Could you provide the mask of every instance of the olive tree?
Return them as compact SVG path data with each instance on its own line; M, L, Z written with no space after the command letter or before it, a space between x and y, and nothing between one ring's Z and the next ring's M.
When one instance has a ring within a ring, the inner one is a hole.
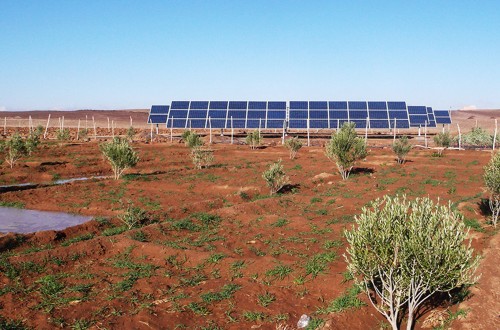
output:
M302 142L297 138L299 137L293 137L293 138L286 140L284 145L289 151L290 155L290 159L294 159L297 153L302 147Z
M272 195L280 191L285 185L289 183L289 179L285 172L282 163L281 165L281 159L276 162L270 165L268 169L264 171L262 176L270 190L270 194Z
M131 147L126 139L122 139L116 136L111 142L101 144L99 147L104 156L107 158L111 165L114 175L115 180L119 179L123 172L127 169L135 166L139 160L137 153Z
M498 152L493 155L490 161L484 169L484 178L485 184L490 194L489 199L489 203L490 209L492 213L492 224L496 227L500 213L500 153Z
M357 161L366 157L367 153L365 141L357 136L354 123L345 123L338 132L332 134L330 141L326 145L325 153L328 158L336 163L339 172L344 180L348 178L351 171Z
M30 152L26 143L24 139L16 132L12 137L3 143L3 150L4 148L6 162L10 165L10 168L13 168L14 164L20 159L25 156L27 156Z
M248 134L246 138L246 144L249 145L250 145L251 149L255 149L262 144L262 137L259 130L254 130L253 132L249 133Z
M409 202L405 196L385 197L372 202L370 206L362 209L361 215L355 217L356 226L345 233L349 245L344 256L348 264L348 269L354 276L357 282L363 286L373 306L388 319L393 329L398 329L407 311L406 329L412 329L415 317L421 307L430 297L439 292L447 292L474 283L477 279L474 275L479 259L473 256L470 239L466 244L467 231L463 222L463 217L449 207L436 204L428 198L419 198Z
M404 136L394 141L392 148L392 149L397 156L397 158L398 164L402 164L405 163L407 154L409 153L412 148L412 146L409 141L409 139L405 136Z
M434 142L438 148L438 155L442 157L444 150L450 147L452 142L452 138L449 132L441 132L434 136Z

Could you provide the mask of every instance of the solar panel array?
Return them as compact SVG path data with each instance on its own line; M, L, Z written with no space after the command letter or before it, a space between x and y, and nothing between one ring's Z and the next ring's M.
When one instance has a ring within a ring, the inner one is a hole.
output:
M449 111L433 111L432 107L420 106L407 106L405 101L369 101L290 101L287 108L287 101L173 101L170 106L152 106L147 123L158 124L164 124L168 127L178 128L255 129L274 129L286 127L293 129L335 129L347 122L354 122L357 128L385 129L398 128L423 127L423 126L434 127L438 124L451 123Z

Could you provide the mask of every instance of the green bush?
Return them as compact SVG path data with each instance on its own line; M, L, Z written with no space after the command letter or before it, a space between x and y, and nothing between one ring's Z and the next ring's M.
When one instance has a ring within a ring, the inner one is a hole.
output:
M10 139L3 143L3 149L5 153L5 157L6 161L10 166L11 169L17 161L23 157L28 155L29 151L25 141L23 139L18 133L15 133Z
M496 227L500 213L500 152L496 152L492 157L490 161L484 169L484 181L487 188L490 194L489 199L489 204L492 214L492 224Z
M80 139L85 140L88 136L88 129L80 129L78 133L79 140Z
M278 192L287 184L288 184L289 180L288 175L287 177L283 166L281 163L281 158L279 161L272 164L269 167L263 174L263 178L266 182L267 185L270 189L270 194L272 195Z
M67 127L66 129L58 129L56 133L56 136L57 140L66 141L70 139L70 131Z
M493 136L491 135L483 129L479 127L473 127L471 132L467 133L462 136L462 144L466 146L473 147L491 147L493 142Z
M127 137L130 142L132 142L136 133L134 128L131 126L130 126L127 131L126 134Z
M111 142L101 144L99 147L104 156L107 158L111 165L114 175L115 180L119 179L123 172L127 169L135 166L139 160L137 153L131 147L126 139L122 139L116 136Z
M143 223L147 220L147 212L138 207L136 207L131 203L129 202L126 209L124 213L119 216L119 219L126 225L128 229L131 229L138 226Z
M436 205L428 198L422 198L411 201L399 196L393 197L386 196L372 202L369 208L364 207L360 216L356 216L356 226L344 233L349 244L345 257L348 264L348 271L355 276L356 281L364 288L373 306L388 319L393 329L398 329L401 321L404 317L403 313L408 312L407 329L412 329L415 316L419 314L421 306L435 293L444 292L452 294L452 290L473 284L477 279L474 275L480 259L474 256L470 240L464 244L468 234L463 221L463 217L449 206Z
M325 155L331 160L335 162L341 175L344 180L348 178L351 171L357 161L364 158L367 154L365 141L357 136L355 129L355 124L345 122L339 131L333 134L330 140L326 145Z
M259 147L262 143L263 138L258 130L254 130L253 132L249 133L248 134L246 138L246 144L250 146L252 148L250 149L255 149Z
M394 141L392 148L392 149L397 156L397 160L399 164L403 164L405 162L407 154L409 153L412 148L412 146L409 141L408 137L404 136Z
M190 132L192 133L188 135L185 141L186 145L190 148L194 148L199 147L203 145L203 143L200 137L197 133L193 132Z
M298 138L299 137L294 137L285 141L285 147L289 150L290 154L290 159L294 159L298 151L302 148L303 144L302 143Z
M449 132L441 132L434 136L434 142L435 144L438 148L438 155L442 157L444 150L450 147L452 142L452 138Z

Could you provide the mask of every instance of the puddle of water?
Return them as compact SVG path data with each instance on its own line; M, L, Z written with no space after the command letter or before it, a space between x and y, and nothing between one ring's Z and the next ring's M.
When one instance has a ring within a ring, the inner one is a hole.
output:
M5 233L11 232L20 233L29 233L47 230L60 230L83 223L92 219L92 217L56 212L37 211L4 207L0 207L0 232Z
M0 185L0 192L5 192L31 189L41 187L45 187L55 185L61 185L73 182L80 181L84 181L88 180L97 179L109 178L109 176L96 176L94 177L84 177L65 179L57 180L52 182L46 183L27 183L8 185Z

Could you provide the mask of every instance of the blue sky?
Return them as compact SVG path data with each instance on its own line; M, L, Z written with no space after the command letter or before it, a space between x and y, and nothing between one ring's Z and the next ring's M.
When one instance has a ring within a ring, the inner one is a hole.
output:
M102 109L147 108L152 104L164 104L176 100L404 100L413 105L426 105L444 109L474 106L481 108L500 108L500 1L429 0L425 1L271 1L244 0L220 1L101 1L0 0L0 110L53 109Z

